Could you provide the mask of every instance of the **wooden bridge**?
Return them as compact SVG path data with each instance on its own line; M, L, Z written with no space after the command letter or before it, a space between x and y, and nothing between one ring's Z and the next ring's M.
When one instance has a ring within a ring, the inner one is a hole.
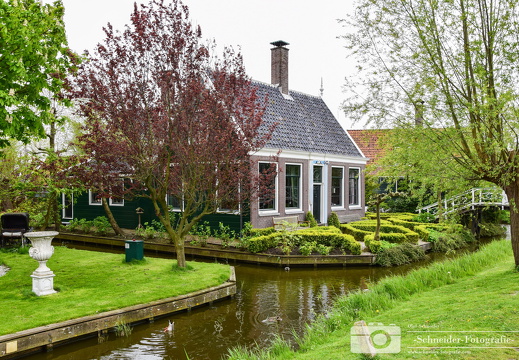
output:
M480 207L499 207L502 209L509 207L508 199L504 191L496 188L473 188L459 195L454 196L441 202L443 207L443 214L446 215L455 212L464 212L474 210ZM438 214L438 202L419 209L419 213L426 212L434 214Z

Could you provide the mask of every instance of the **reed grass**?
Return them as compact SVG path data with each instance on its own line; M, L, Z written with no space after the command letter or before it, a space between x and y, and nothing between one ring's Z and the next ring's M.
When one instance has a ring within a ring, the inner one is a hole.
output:
M352 354L350 350L350 330L355 321L362 320L369 322L392 323L403 327L409 323L429 325L432 318L437 323L449 329L468 330L467 323L473 329L472 324L458 319L478 319L479 329L490 331L501 329L504 323L507 329L519 330L518 301L514 294L519 294L519 274L514 269L510 242L506 240L491 242L479 251L412 271L404 276L395 276L382 279L366 292L359 290L337 299L331 311L310 325L302 338L297 340L298 350L294 351L277 343L275 353L264 350L259 351L247 350L246 359L363 359L362 354ZM474 350L466 356L454 357L450 354L443 356L436 354L421 355L400 353L396 354L378 354L376 359L427 359L433 356L437 359L510 359L518 356L519 350L510 349L491 353L480 350ZM230 353L229 359L242 359L239 348ZM488 322L480 319L483 306ZM509 296L502 296L503 292L512 294Z

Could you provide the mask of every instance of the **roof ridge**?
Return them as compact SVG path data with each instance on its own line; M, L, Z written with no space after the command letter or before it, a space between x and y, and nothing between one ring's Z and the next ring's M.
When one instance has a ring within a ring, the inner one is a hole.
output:
M278 84L272 84L268 83L258 80L252 79L251 82L256 83L257 83L271 87L276 89L280 88ZM312 97L318 99L322 99L322 97L317 95L314 95L306 93L296 90L289 89L289 93L294 92L292 93L297 93L303 95Z

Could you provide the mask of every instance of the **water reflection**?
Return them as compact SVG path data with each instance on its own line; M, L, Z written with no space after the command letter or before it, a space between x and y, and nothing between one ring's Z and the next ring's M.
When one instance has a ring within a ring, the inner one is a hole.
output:
M266 267L251 265L236 265L237 286L238 292L234 298L156 320L155 322L134 326L130 337L116 337L114 333L109 333L104 339L92 338L56 348L51 353L39 354L26 358L32 360L40 359L69 360L98 359L102 360L125 359L153 360L170 359L219 359L227 353L227 349L236 346L267 346L276 334L290 340L293 332L302 333L306 324L328 310L337 296L342 295L359 288L360 284L369 284L389 275L405 273L411 269L445 257L444 255L431 254L426 261L396 268L362 267L332 268L293 268L289 271L276 267ZM162 330L167 326L169 320L176 322L173 333L166 333ZM278 316L283 320L266 322L262 320Z

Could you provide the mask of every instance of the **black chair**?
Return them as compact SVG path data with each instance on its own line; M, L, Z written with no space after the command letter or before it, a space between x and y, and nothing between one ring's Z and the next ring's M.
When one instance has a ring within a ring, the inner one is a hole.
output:
M20 238L23 247L25 244L25 239L24 234L31 230L29 226L29 213L7 213L2 215L1 214L2 236L2 246L4 246L4 240L7 238L11 239L16 238Z

